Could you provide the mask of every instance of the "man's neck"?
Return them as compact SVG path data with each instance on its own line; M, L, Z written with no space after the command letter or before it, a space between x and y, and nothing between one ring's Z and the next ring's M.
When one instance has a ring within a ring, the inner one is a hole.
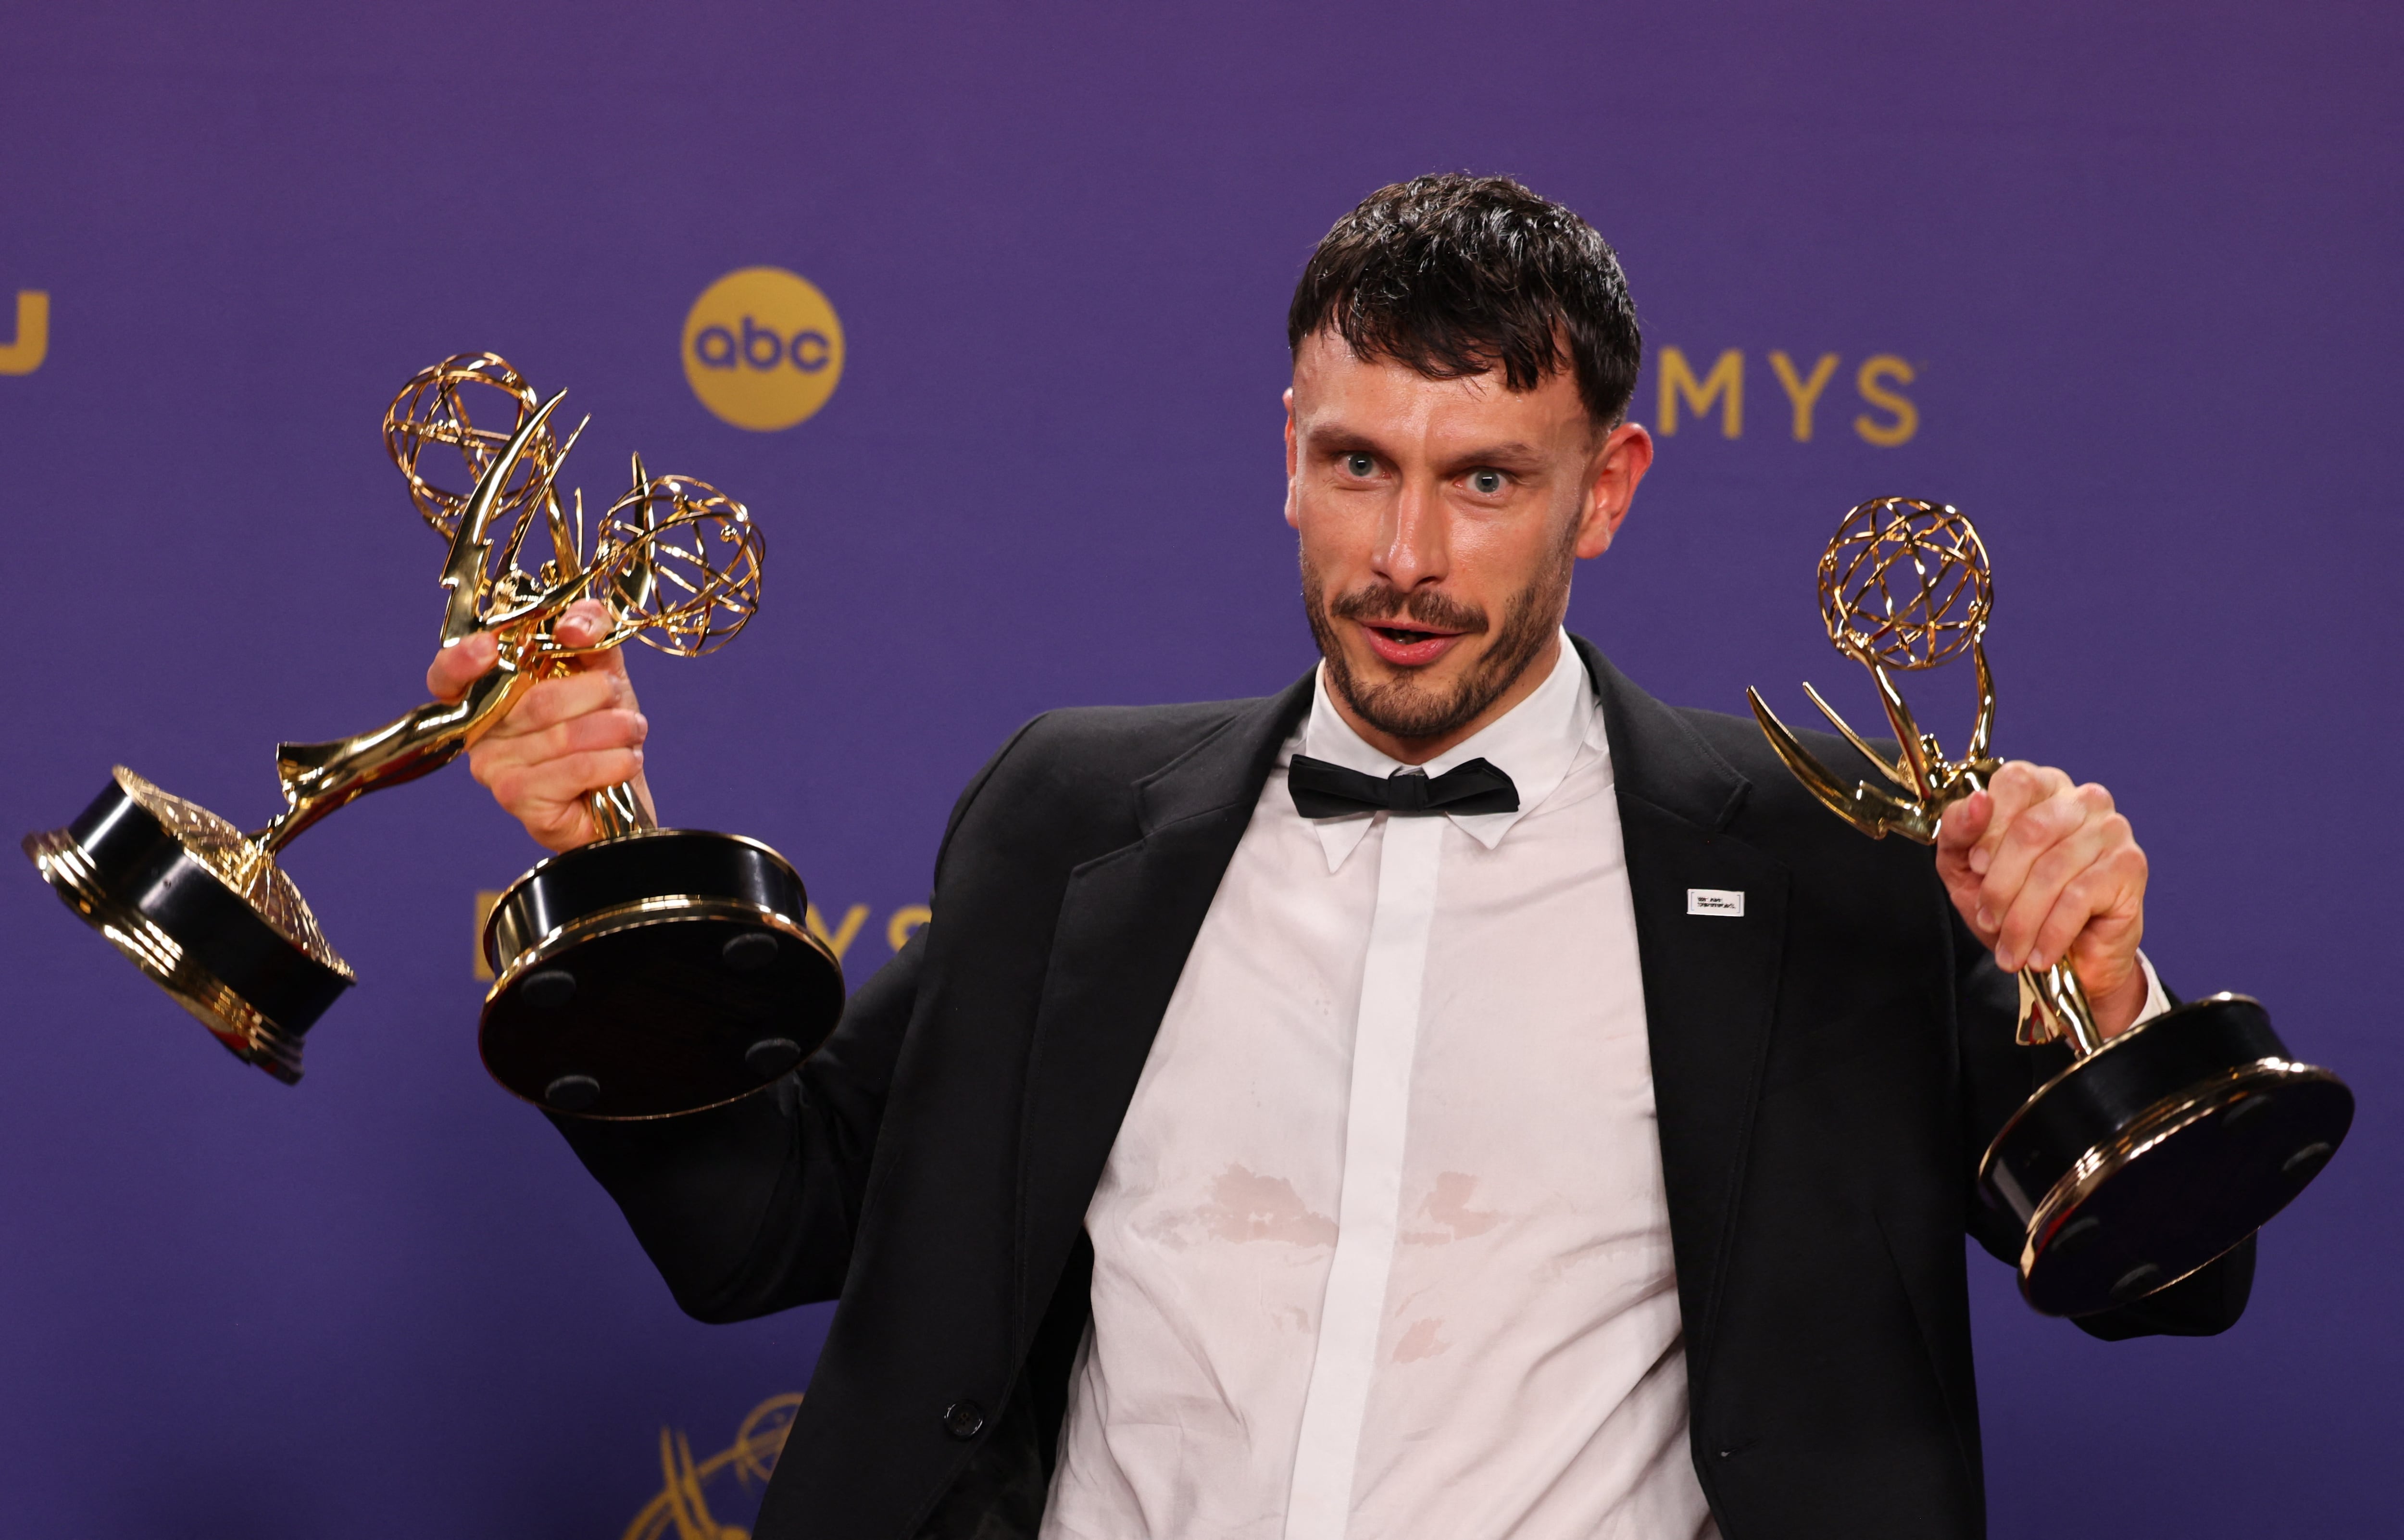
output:
M1426 737L1400 737L1366 722L1342 691L1331 689L1326 693L1340 717L1367 746L1403 764L1421 765L1476 735L1532 695L1550 676L1558 663L1563 643L1557 627L1542 649L1490 705L1472 721L1448 733Z

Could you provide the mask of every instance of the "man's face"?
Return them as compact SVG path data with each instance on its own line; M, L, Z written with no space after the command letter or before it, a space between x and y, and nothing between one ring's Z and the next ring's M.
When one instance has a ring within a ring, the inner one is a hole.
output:
M1652 454L1642 427L1599 428L1587 415L1570 371L1557 371L1530 391L1510 392L1496 374L1434 381L1392 359L1360 360L1334 332L1321 331L1299 349L1287 405L1288 522L1299 532L1306 608L1337 707L1375 747L1407 763L1422 762L1468 735L1534 691L1554 655L1574 560L1607 549Z

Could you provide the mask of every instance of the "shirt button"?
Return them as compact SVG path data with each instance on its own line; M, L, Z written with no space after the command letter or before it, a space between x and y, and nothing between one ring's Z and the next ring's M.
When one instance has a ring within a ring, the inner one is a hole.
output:
M953 1404L945 1409L942 1419L944 1431L953 1438L963 1441L975 1439L985 1428L985 1413L977 1403L964 1400Z

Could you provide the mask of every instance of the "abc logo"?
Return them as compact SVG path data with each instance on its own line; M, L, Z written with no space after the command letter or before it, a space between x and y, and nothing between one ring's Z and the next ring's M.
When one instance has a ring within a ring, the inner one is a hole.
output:
M728 273L706 288L689 312L683 329L683 364L689 383L701 402L723 421L747 429L772 431L795 426L820 409L835 388L845 362L842 326L823 294L806 280L779 267L752 267Z

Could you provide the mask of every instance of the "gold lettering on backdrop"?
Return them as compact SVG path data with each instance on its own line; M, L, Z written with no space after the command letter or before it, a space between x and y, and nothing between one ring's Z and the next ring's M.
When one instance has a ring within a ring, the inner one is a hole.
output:
M1899 357L1883 353L1864 360L1856 378L1858 391L1866 403L1893 414L1893 422L1882 422L1865 413L1853 418L1853 428L1864 441L1881 447L1895 447L1914 437L1920 422L1916 406L1909 399L1883 387L1885 380L1908 385L1916 377L1912 366Z
M849 906L839 928L830 931L814 903L806 907L804 919L805 925L812 933L826 943L838 962L843 959L848 947L869 915L869 906L861 903Z
M931 910L925 905L910 905L896 910L888 923L887 935L891 949L897 954L906 943L912 933L931 919Z
M15 293L15 316L13 340L0 345L0 375L24 375L36 371L46 359L49 335L49 298L45 290L20 290Z
M1698 419L1707 416L1713 402L1719 402L1723 436L1733 440L1740 435L1742 423L1742 354L1734 348L1721 352L1707 376L1698 381L1682 349L1672 346L1661 350L1657 416L1659 430L1666 437L1678 431L1678 407L1680 399Z
M1656 430L1664 437L1677 434L1684 418L1708 418L1716 407L1723 437L1733 440L1742 436L1745 359L1741 349L1726 349L1717 355L1708 371L1698 376L1687 355L1676 346L1658 348ZM1896 447L1913 439L1921 423L1916 403L1894 387L1913 382L1916 367L1894 354L1877 354L1864 360L1856 373L1856 386L1865 404L1886 415L1866 413L1853 418L1854 430L1863 441L1878 447ZM1810 442L1816 435L1816 408L1842 360L1839 354L1826 352L1816 357L1807 376L1792 356L1782 350L1769 350L1766 357L1792 409L1792 437L1796 442Z
M747 1512L752 1510L775 1466L804 1395L793 1392L764 1400L745 1418L731 1447L697 1463L683 1432L663 1427L659 1442L663 1486L624 1532L621 1540L747 1540L750 1532L742 1525L719 1522L708 1501L714 1491L721 1506L740 1501Z
M1799 379L1788 354L1774 349L1768 356L1772 368L1793 406L1793 436L1796 441L1809 441L1812 439L1814 406L1838 363L1838 356L1833 353L1824 354L1818 359L1808 380Z

